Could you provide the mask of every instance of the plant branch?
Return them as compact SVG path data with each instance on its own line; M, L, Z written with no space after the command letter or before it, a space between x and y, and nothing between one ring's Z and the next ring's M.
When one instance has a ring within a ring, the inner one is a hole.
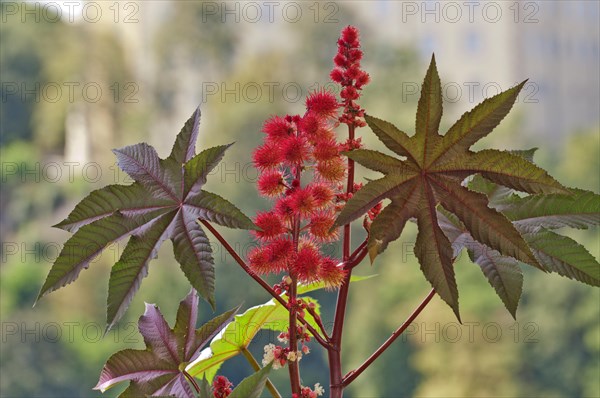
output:
M435 295L435 291L433 288L430 292L420 304L400 327L362 364L356 369L348 373L343 379L342 383L344 387L350 384L355 379L365 370L397 339L424 309Z
M278 294L274 291L272 287L257 274L249 268L245 262L235 251L227 241L210 223L205 220L199 220L217 239L229 253L233 257L243 270L285 308L289 310L287 306L287 302ZM298 317L299 322L306 326L307 328L315 338L323 347L327 348L329 344L312 326L301 317Z
M332 346L328 351L328 358L330 370L330 394L332 398L341 398L343 394L341 356L342 334L345 317L346 306L349 290L352 268L348 268L340 289L339 289L334 318L334 323L330 341ZM343 230L343 263L348 264L351 257L351 224L345 224ZM346 192L351 194L354 190L354 161L348 158L348 170L346 186ZM355 132L355 126L349 123L348 128L349 143L354 140Z
M183 369L183 374L190 383L191 383L197 394L200 394L200 388L197 383L191 375L184 370Z
M306 309L312 317L317 325L318 325L320 330L328 341L330 338L322 322L322 320L320 316L316 313L314 309L307 307Z
M248 349L244 347L241 351L244 356L256 372L260 370L261 368L260 364L257 361ZM282 398L280 394L276 388L270 380L271 379L267 379L266 386L273 398Z

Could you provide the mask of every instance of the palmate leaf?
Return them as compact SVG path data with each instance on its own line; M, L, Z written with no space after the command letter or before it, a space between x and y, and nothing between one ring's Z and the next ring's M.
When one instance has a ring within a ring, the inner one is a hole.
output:
M458 316L458 292L454 275L451 243L440 228L437 209L438 205L458 216L472 237L496 251L502 256L512 257L544 270L520 233L503 214L489 207L487 197L461 186L462 181L468 176L479 174L491 181L519 191L536 194L569 193L567 189L526 158L526 154L492 150L474 152L469 149L473 144L490 133L509 112L525 82L486 100L464 115L442 136L438 131L442 110L441 84L433 56L422 86L416 117L416 134L409 136L388 122L366 114L365 120L385 146L402 158L394 159L375 151L354 150L345 154L363 166L386 174L383 178L369 182L349 200L336 221L336 226L344 225L361 216L383 199L390 199L391 203L374 220L369 234L368 245L371 261L402 233L405 223L412 218L416 218L419 230L414 248L423 273L443 300L447 302Z
M193 288L214 307L214 268L211 248L208 239L198 221L202 220L233 228L255 229L253 222L231 203L218 195L202 190L208 176L221 160L230 144L207 149L196 155L195 148L201 111L197 109L186 123L178 135L170 155L165 159L160 159L153 147L144 143L115 150L119 166L135 180L134 184L127 186L112 185L93 192L75 207L66 219L55 226L74 233L68 241L52 267L37 299L73 281L109 243L131 236L121 257L111 272L107 305L107 331L121 318L148 272L148 264L155 257L163 241L172 239L176 259Z
M196 396L188 382L183 370L187 364L195 359L203 347L232 320L239 308L235 308L213 319L197 330L196 325L198 305L198 293L194 289L181 301L177 314L175 326L172 330L164 319L159 309L154 304L146 304L146 311L138 321L139 330L144 339L146 350L137 350L127 349L112 355L103 367L98 383L93 389L104 391L123 381L131 381L129 386L120 397L149 396L174 396L180 398L191 398Z
M522 292L523 284L523 275L517 260L511 257L501 255L498 251L491 249L472 238L469 232L455 215L442 209L438 209L438 220L441 228L450 241L453 247L454 257L457 257L463 249L466 249L471 261L479 266L489 283L495 290L507 309L515 319L516 317L516 312Z
M586 229L591 226L596 226L600 224L600 195L588 191L572 189L573 195L537 195L526 197L512 197L503 208L502 211L521 232L535 232L543 228L552 229L567 227L582 229Z
M600 264L586 249L571 238L555 233L547 229L567 227L584 228L598 225L600 218L600 195L585 190L571 189L572 194L566 195L551 194L519 197L511 189L498 185L479 176L475 176L467 184L469 188L486 194L492 206L506 214L531 248L532 252L544 269L592 286L600 286ZM440 226L453 245L455 257L463 249L467 249L471 260L479 265L509 311L514 316L522 288L522 277L518 273L518 263L514 258L505 256L474 240L469 232L455 215L439 208ZM520 153L532 161L533 150Z

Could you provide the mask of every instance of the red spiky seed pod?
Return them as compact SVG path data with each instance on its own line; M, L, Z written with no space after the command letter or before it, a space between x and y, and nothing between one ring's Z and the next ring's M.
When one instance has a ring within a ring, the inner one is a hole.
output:
M259 192L263 195L268 197L272 197L277 196L283 193L286 189L284 177L282 172L278 170L265 170L260 176L257 184Z

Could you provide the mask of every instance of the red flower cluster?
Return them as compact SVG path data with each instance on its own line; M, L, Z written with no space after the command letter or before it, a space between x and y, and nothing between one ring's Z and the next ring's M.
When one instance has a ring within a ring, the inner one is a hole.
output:
M364 115L364 110L355 102L360 96L360 92L365 85L369 83L370 79L369 74L362 70L360 62L364 53L360 50L359 34L358 29L352 26L348 26L343 29L340 39L338 41L338 52L333 60L336 65L330 74L331 79L335 82L339 83L342 87L340 94L343 100L343 104L344 108L343 113L339 120L343 123L357 127L365 126L365 122L361 119Z
M337 186L346 176L346 165L340 154L341 145L336 141L333 129L337 124L338 109L340 105L335 96L326 91L318 91L311 94L306 101L307 110L304 116L275 116L264 122L263 131L266 136L263 144L254 151L253 161L260 173L257 184L260 194L275 200L273 210L258 213L253 221L261 229L255 233L260 245L248 254L250 266L256 272L261 274L286 272L304 283L323 281L330 287L339 286L343 280L345 271L332 259L322 254L319 247L320 242L329 242L337 239L338 233L332 227L336 217ZM301 184L303 173L313 172L312 183Z
M231 388L233 385L226 377L222 376L217 376L213 382L213 394L214 398L227 398L232 392Z

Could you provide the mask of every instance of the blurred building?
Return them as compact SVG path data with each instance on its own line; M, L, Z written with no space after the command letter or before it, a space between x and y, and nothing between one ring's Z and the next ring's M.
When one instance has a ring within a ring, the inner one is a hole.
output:
M578 130L597 127L600 120L600 33L599 29L600 1L520 1L473 1L465 2L437 1L359 2L353 3L382 39L412 44L419 48L424 65L435 51L447 101L458 103L454 113L462 113L484 98L495 94L525 79L530 79L517 100L523 104L523 132L538 135L558 145L566 135Z

